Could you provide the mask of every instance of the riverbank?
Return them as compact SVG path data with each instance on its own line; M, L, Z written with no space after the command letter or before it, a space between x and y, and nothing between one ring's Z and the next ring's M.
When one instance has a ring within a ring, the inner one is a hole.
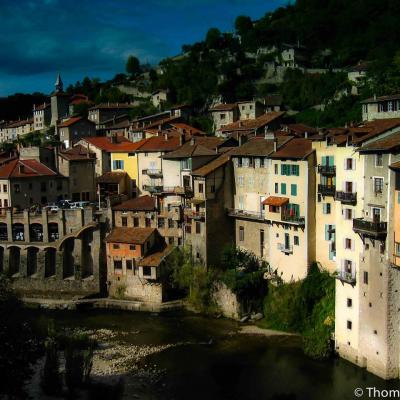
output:
M293 333L270 329L262 328L256 325L244 325L246 326L242 326L239 330L238 333L242 334L251 335L260 335L266 337L280 336L284 336L301 337L301 335L296 333Z

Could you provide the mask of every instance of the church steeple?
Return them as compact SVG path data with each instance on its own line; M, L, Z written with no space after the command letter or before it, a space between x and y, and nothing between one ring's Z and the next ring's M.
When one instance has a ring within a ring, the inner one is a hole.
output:
M57 78L55 84L55 92L58 93L62 93L63 91L63 83L60 75L58 72Z

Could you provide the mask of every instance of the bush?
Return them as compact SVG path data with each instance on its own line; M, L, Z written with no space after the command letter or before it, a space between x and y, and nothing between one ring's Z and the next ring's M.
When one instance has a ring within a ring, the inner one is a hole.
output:
M45 343L45 363L42 371L41 378L41 386L44 393L48 395L56 395L60 393L62 387L61 378L59 369L58 347L55 338L48 338Z

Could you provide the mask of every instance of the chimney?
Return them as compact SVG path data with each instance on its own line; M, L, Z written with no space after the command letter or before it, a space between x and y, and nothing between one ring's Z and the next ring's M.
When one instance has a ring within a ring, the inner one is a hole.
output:
M19 172L20 174L24 174L25 171L24 166L25 165L21 164L19 166Z
M180 134L179 137L179 142L181 146L185 143L186 139L184 134Z
M114 144L118 143L117 142L117 138L116 135L112 135L111 137L110 135L110 142Z
M168 135L166 132L164 135L166 142L168 139Z
M274 138L274 152L278 151L277 150L278 140L277 138Z
M191 146L194 146L195 145L195 141L193 136L190 141Z
M304 137L305 138L307 139L308 137L308 132L306 131L305 130Z

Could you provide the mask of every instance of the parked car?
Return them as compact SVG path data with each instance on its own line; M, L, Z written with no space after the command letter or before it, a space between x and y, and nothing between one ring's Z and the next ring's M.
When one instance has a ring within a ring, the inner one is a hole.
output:
M81 201L77 202L71 203L71 209L82 208L84 208L90 206L90 202L86 201Z
M63 200L58 201L57 206L61 208L65 208L67 209L71 208L71 204L74 203L70 200L65 199Z

